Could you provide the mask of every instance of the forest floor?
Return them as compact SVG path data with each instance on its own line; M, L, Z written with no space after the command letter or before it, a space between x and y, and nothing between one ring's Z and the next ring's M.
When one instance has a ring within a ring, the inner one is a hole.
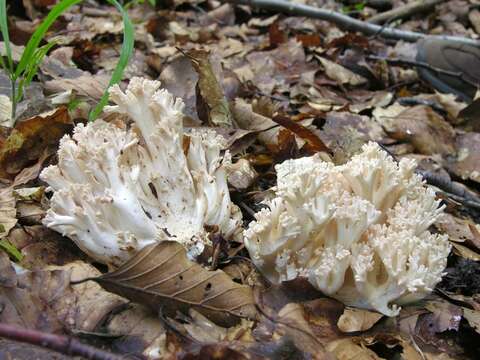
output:
M418 76L415 66L416 43L345 31L330 22L216 0L130 1L125 7L134 28L134 51L120 83L123 89L134 76L160 80L163 87L185 102L185 126L213 128L226 139L234 163L242 164L229 180L230 196L242 212L247 227L267 190L276 184L275 165L287 160L322 152L329 155L335 164L343 164L369 140L381 144L395 159L412 158L418 161L418 169L446 207L445 215L432 226L430 231L448 235L452 248L445 275L433 292L420 302L405 305L397 317L388 317L373 311L352 308L321 294L301 279L278 285L270 285L254 267L243 244L218 241L211 266L253 293L255 317L213 322L193 307L171 312L160 300L151 308L150 294L138 291L132 296L121 284L110 292L101 287L102 281L72 282L105 274L110 269L93 261L68 238L42 225L51 197L39 175L43 168L57 162L58 141L79 123L87 123L91 111L101 99L121 54L123 31L122 15L106 1L89 0L68 9L50 26L43 43L53 42L17 105L12 121L11 83L6 70L0 71L0 324L18 325L23 329L23 337L9 328L0 328L0 358L35 359L69 358L90 352L90 358L121 358L242 359L272 358L277 359L475 359L480 351L480 113L477 102L465 103L451 94L438 93ZM426 11L417 11L404 18L391 20L388 26L413 32L478 39L480 32L480 6L475 0L438 1ZM30 37L57 1L53 0L7 1L9 31L13 61L18 63ZM363 1L304 0L295 2L332 10L363 20L406 4L407 0ZM119 121L114 115L99 115L108 121ZM20 343L27 337L32 344Z

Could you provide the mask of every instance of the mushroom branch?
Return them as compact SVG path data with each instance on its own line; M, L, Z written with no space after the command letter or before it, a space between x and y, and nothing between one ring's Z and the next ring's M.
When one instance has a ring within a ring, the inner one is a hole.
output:
M77 125L72 136L65 136L60 143L57 165L47 167L40 175L54 193L44 224L70 238L84 251L93 258L103 263L119 265L145 246L164 240L175 240L183 244L192 258L201 253L210 240L204 225L217 229L227 238L241 235L241 214L238 208L231 202L226 177L226 165L231 162L228 151L222 154L223 140L211 130L192 130L187 133L183 127L183 101L174 97L165 90L160 90L160 82L134 77L124 93L116 85L110 89L110 99L117 104L106 110L128 115L134 122L130 129L124 124L119 126L102 120Z
M348 305L376 310L388 316L395 316L399 311L399 305L418 300L426 296L442 278L450 248L447 236L429 233L428 228L443 212L433 190L425 186L420 176L414 173L416 165L413 160L403 159L397 164L376 142L364 145L361 152L344 165L338 166L323 161L317 156L288 160L277 166L277 186L273 189L276 196L265 201L265 207L255 215L255 219L245 232L245 244L253 261L263 274L273 283L292 280L298 277L307 277L314 287Z
M334 11L283 0L222 0L225 2L233 3L237 5L248 5L255 8L274 11L294 16L303 16L331 22L348 31L357 31L369 35L376 35L387 39L402 40L410 42L415 42L424 38L439 38L465 44L479 46L480 41L464 37L450 36L441 36L431 35L415 32L396 29L362 21Z

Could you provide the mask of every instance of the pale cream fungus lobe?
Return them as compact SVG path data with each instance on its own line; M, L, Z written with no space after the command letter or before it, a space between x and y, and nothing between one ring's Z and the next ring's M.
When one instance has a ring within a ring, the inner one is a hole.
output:
M304 276L319 290L349 305L372 309L389 316L397 315L401 304L425 297L442 278L450 248L446 235L431 234L427 228L441 215L443 210L432 189L425 186L420 176L414 173L415 162L404 158L398 164L377 144L372 142L363 146L361 152L341 167L322 161L319 156L315 156L286 161L276 166L278 181L274 189L275 197L265 201L266 207L256 214L256 218L244 233L245 244L255 264L270 281L278 283Z
M160 89L160 82L134 77L124 93L117 85L110 89L110 98L116 105L107 110L126 114L134 121L133 129L123 129L102 120L76 126L73 136L65 136L61 141L58 153L58 165L50 166L42 172L41 177L54 192L44 224L70 238L83 250L93 258L104 263L118 265L144 246L166 239L174 239L185 245L191 258L199 255L209 240L204 225L216 225L227 239L241 234L241 215L238 209L230 200L227 183L225 166L230 162L229 152L222 154L223 140L212 131L192 131L186 135L183 126L183 101ZM185 136L189 137L187 152L183 149Z

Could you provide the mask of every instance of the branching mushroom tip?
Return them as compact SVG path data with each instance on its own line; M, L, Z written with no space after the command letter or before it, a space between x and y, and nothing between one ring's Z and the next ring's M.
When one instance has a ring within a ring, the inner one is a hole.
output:
M319 290L350 305L373 309L389 316L397 315L401 304L425 297L441 279L450 249L447 236L429 233L428 228L443 212L433 190L425 186L421 178L414 173L415 162L404 158L397 164L377 143L369 143L345 165L337 166L324 162L317 156L285 161L276 167L278 179L274 198L265 201L265 208L256 214L256 218L244 233L245 244L255 264L270 281L276 283L304 276Z
M183 127L183 101L160 89L160 82L133 77L125 93L117 85L110 89L111 100L116 104L107 110L127 114L135 123L129 130L101 120L85 125L77 125L72 136L66 136L62 139L58 154L58 165L48 167L41 173L41 178L48 183L54 194L51 200L51 207L44 220L45 225L73 239L81 249L98 261L109 264L119 264L141 248L154 242L173 238L185 245L192 257L198 255L209 241L205 225L215 226L226 237L238 236L241 232L241 215L237 207L231 202L227 184L225 167L230 161L229 153L222 154L223 140L212 131L193 131L185 133Z

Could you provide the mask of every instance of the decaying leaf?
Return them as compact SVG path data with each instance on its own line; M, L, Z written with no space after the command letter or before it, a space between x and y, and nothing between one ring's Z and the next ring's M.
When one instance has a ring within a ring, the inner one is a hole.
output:
M347 333L351 332L364 331L369 329L383 317L383 315L379 313L362 309L350 308L346 308L343 313L339 319L338 324L338 328L343 332Z
M0 238L2 238L8 234L10 230L14 227L17 222L16 213L16 202L15 198L13 194L13 190L10 186L5 188L0 189Z
M11 118L12 107L12 103L9 97L5 95L1 94L0 95L0 125L3 126L8 127L12 127L14 123Z
M89 264L79 261L62 266L56 266L48 267L44 270L26 271L16 275L14 270L10 276L10 286L4 285L0 281L0 302L3 306L3 310L0 314L0 321L12 324L17 324L27 327L53 332L59 331L63 328L82 331L93 331L112 310L125 303L125 299L101 289L100 285L93 283L87 283L71 286L69 282L98 275L99 271ZM4 256L0 260L1 268L11 268ZM0 256L4 253L0 252Z
M455 153L455 132L451 125L433 110L429 107L422 105L418 105L407 109L392 117L381 115L378 117L381 123L388 135L397 140L406 141L410 142L420 153L430 155L434 154L451 155Z
M325 145L321 139L310 130L304 126L296 122L292 121L289 117L281 115L275 115L272 120L286 128L307 142L305 146L308 151L312 153L321 152L330 153L330 149Z
M472 180L478 183L480 182L480 134L475 132L468 132L470 133L459 134L456 139L457 155L458 156L449 158L448 168L456 175L466 180L467 179Z
M336 81L341 85L348 84L354 86L365 84L367 81L365 78L357 74L356 74L342 66L336 63L326 59L322 57L317 57L320 61L326 72L327 76Z
M179 243L172 241L165 241L155 245L146 247L115 271L93 279L106 289L132 300L146 305L157 311L161 309L167 310L179 310L186 313L190 307L195 309L216 323L230 325L238 321L238 318L255 318L256 314L252 292L250 287L235 283L222 270L209 271L187 258L185 249Z
M344 338L346 339L335 340L331 342L326 345L326 349L335 355L336 359L341 360L380 360L382 359L371 350L361 344L357 344L352 338Z
M480 334L480 311L476 310L472 310L467 308L463 308L463 317L467 320L471 327L475 329L476 332Z
M282 308L278 313L277 324L278 330L279 332L287 335L295 344L297 348L316 356L321 359L328 359L328 355L319 339L315 335L305 317L304 307L300 304L294 303L289 303Z
M47 147L57 145L60 138L68 131L72 129L72 124L66 107L62 107L44 114L39 115L24 121L17 122L11 133L0 148L0 178L11 178L25 167L30 165L40 158Z
M229 108L228 102L218 81L214 73L209 60L209 53L202 50L192 50L186 54L190 59L194 68L198 74L199 77L197 85L197 110L201 119L206 118L211 126L228 127L233 127L233 117ZM201 110L205 113L205 117L200 115Z

